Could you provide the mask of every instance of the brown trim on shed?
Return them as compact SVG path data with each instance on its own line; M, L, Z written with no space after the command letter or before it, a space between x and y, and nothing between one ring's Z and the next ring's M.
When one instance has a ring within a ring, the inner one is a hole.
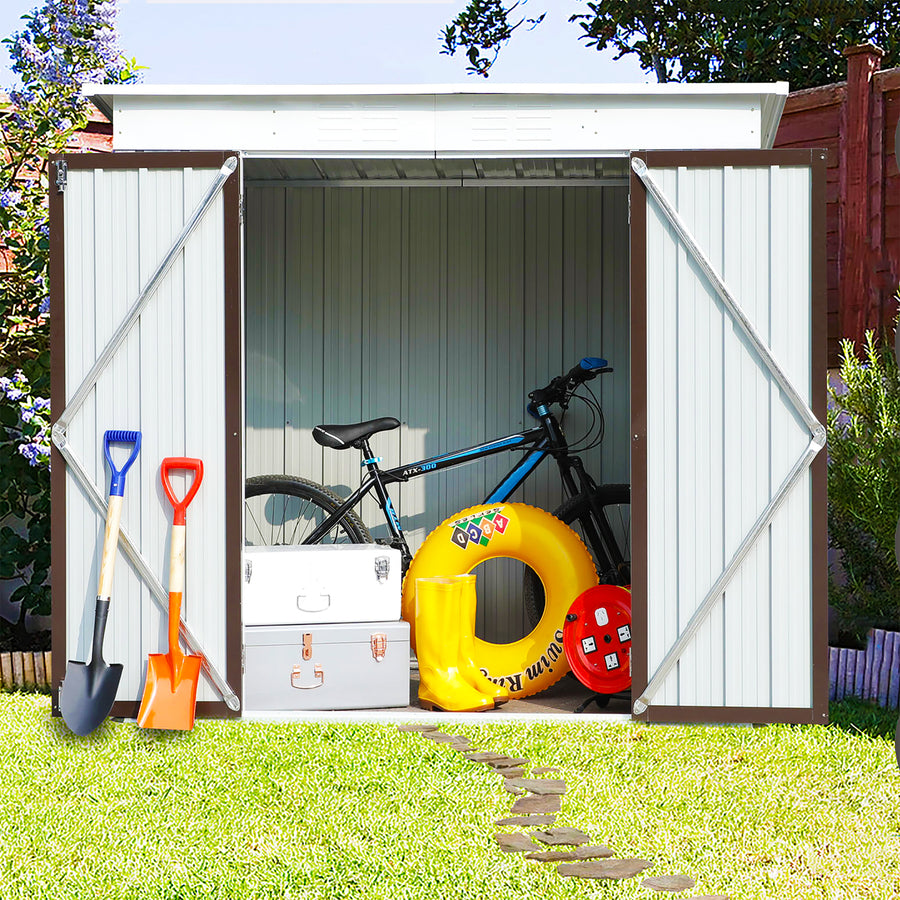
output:
M687 166L704 167L756 165L779 166L809 166L814 151L806 148L789 148L772 150L668 150L642 152L638 154L652 168Z
M648 591L646 567L647 554L646 413L646 304L646 190L632 169L630 204L631 229L632 439L632 535L633 557L632 612L633 629L632 658L632 698L639 697L649 682L647 651ZM762 723L826 724L828 720L827 571L827 485L826 452L822 450L811 465L812 571L812 704L810 708L663 706L651 703L642 715L633 718L652 723ZM812 411L825 424L827 369L826 187L827 150L802 148L773 150L655 151L634 153L652 167L750 165L809 166L811 171L811 345Z
M66 552L65 497L66 472L64 458L51 441L51 644L52 654L51 671L52 715L59 716L59 685L64 677L67 660L66 645ZM65 367L65 295L64 194L58 191L55 184L55 162L61 157L52 155L49 164L49 204L50 246L49 275L50 279L51 423L55 423L64 407L66 394Z
M115 152L98 152L74 154L64 154L55 158L63 158L67 161L69 170L161 168L219 168L229 156L240 156L236 151L117 151Z
M240 271L240 164L223 187L225 358L225 418L226 546L231 551L226 554L226 654L224 678L242 701L240 560L242 501L242 321ZM66 643L66 463L55 447L51 447L51 551L52 577L51 598L53 715L59 716L58 697L68 658ZM50 196L51 419L54 423L65 407L67 398L65 371L65 317L64 194L56 191L54 178L50 179ZM228 157L240 155L234 151L171 151L62 154L51 157L50 164L64 158L70 170L158 168L220 168ZM197 717L231 718L242 714L229 709L224 701L199 701L196 705ZM141 698L113 703L111 716L135 719Z
M811 157L811 348L811 407L818 420L825 425L827 414L827 377L828 328L827 305L827 210L826 187L828 155L826 150L811 150ZM827 725L829 713L828 597L827 454L826 447L818 453L811 466L812 609L813 721Z
M648 585L647 565L648 519L646 430L647 426L647 324L646 187L630 166L630 203L631 305L631 424L630 435L631 457L632 623L632 697L637 697L647 683ZM631 156L646 160L648 154L638 153Z
M659 706L651 705L640 719L652 724L689 724L693 725L710 724L823 724L812 708L728 707L693 707Z
M238 159L238 168L226 181L223 191L224 219L224 317L225 465L225 536L226 558L224 562L226 578L226 679L241 702L241 709L233 712L223 703L217 705L225 710L203 715L222 715L229 718L240 717L243 706L242 679L242 594L243 498L244 494L243 475L243 330L241 234L241 191L242 167L239 154L234 152Z
M223 701L197 701L195 707L195 718L222 718L239 716L240 712L233 712L226 707ZM141 699L131 701L116 701L110 712L110 717L121 719L136 719L141 705ZM201 674L201 682L205 680ZM232 686L237 692L237 688L233 684ZM230 678L227 679L231 683Z

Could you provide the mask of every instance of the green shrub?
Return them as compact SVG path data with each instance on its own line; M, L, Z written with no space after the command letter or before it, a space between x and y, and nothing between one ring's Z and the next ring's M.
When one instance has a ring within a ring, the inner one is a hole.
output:
M862 644L870 627L900 630L900 574L895 556L894 540L900 509L900 371L889 341L877 342L871 330L866 335L862 359L857 358L853 341L843 340L840 382L829 387L828 434L828 494L829 537L831 549L840 551L832 561L829 574L829 601L836 617L841 641Z

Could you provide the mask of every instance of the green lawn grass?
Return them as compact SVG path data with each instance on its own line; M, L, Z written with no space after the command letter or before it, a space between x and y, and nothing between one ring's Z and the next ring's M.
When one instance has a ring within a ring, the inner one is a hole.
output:
M443 730L469 735L476 747L529 757L537 765L559 765L569 786L557 824L582 828L623 856L639 855L656 861L647 874L685 873L698 879L697 890L675 895L652 894L635 879L623 882L569 880L558 877L552 864L530 862L495 847L493 821L507 814L512 801L496 773L414 733L379 724L270 724L199 721L194 732L162 735L111 721L88 739L73 738L50 714L47 696L3 693L0 697L0 898L375 898L437 900L457 898L623 898L720 893L737 898L898 898L900 892L900 779L894 754L891 716L860 704L835 706L835 725L824 727L652 727L581 720L562 725L513 723L451 726Z

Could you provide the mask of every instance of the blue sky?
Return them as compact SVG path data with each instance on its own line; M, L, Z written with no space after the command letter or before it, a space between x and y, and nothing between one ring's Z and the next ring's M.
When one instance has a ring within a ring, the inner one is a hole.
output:
M439 53L438 32L465 4L465 0L406 0L392 3L367 0L362 2L291 0L119 0L119 41L125 53L147 67L143 79L149 83L274 83L297 84L340 83L451 83L470 81L462 56L450 58ZM497 63L490 80L497 83L641 82L650 80L630 57L614 62L611 54L589 49L578 41L579 27L566 21L571 13L587 9L583 0L529 0L524 10L532 16L546 10L548 19L532 33L518 32ZM4 0L0 9L0 34L6 36L20 28L19 17L36 5L36 0ZM4 53L0 85L8 86L12 80Z

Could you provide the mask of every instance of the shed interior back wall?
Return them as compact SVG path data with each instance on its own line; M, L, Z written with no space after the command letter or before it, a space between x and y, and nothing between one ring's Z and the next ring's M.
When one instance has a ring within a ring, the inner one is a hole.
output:
M606 357L616 371L592 383L605 414L606 436L602 446L584 455L588 469L599 481L629 482L629 320L627 188L622 186L524 187L324 187L251 185L247 187L246 242L246 475L287 473L309 477L346 494L360 482L359 453L326 450L313 443L310 430L319 423L347 423L391 414L401 420L402 428L375 436L372 446L387 468L532 427L525 410L527 394L587 355ZM481 501L520 456L518 451L412 481L391 491L413 550L446 516ZM514 600L479 606L478 634L489 640L513 640L525 631L520 604ZM513 499L553 510L562 500L558 475L546 461ZM571 442L587 432L591 415L574 402L563 424ZM375 537L386 536L380 511L371 501L362 507L363 518Z

